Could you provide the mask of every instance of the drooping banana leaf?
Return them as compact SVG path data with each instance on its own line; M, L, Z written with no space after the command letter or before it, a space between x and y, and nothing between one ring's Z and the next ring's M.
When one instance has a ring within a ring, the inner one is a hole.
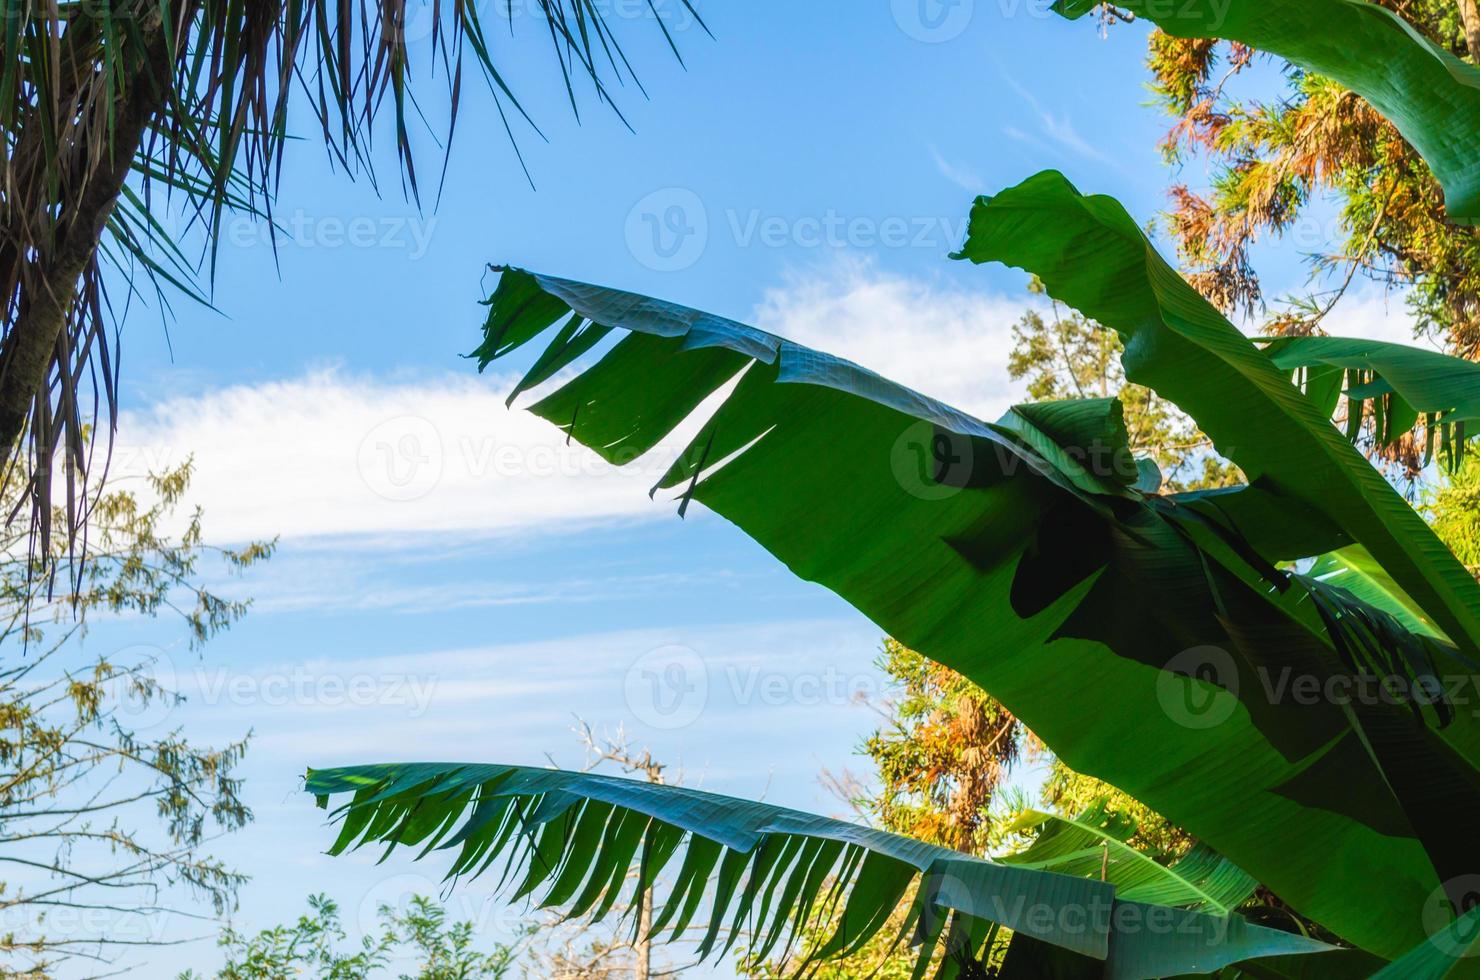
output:
M1286 59L1306 69L1330 77L1365 98L1419 151L1443 186L1449 218L1465 224L1480 220L1480 162L1473 150L1480 142L1480 70L1432 44L1397 14L1365 0L1118 0L1116 5L1148 19L1173 36L1188 38L1220 38L1238 41ZM1080 17L1099 6L1099 0L1057 0L1053 8L1070 19Z
M975 939L952 947L959 937L983 937L991 923L1099 963L1098 975L1128 980L1213 970L1247 958L1328 952L1332 947L1292 934L1253 925L1237 916L1218 916L1121 900L1113 884L1001 864L829 818L683 788L594 774L498 765L405 764L308 771L306 788L326 808L334 795L351 794L333 814L344 823L330 854L369 844L386 844L384 859L398 847L416 848L419 859L436 850L450 852L449 881L495 871L516 899L528 897L573 917L604 917L621 903L630 915L652 888L652 937L669 939L696 934L699 958L724 954L745 933L752 954L763 959L837 913L836 932L799 953L812 960L852 954L886 928L897 943L919 942L919 974L943 941L947 952L982 953ZM902 929L890 920L906 901L909 909ZM942 967L953 976L955 960L947 954Z
M1118 402L1092 401L1014 410L999 423L985 423L847 362L723 318L639 295L506 269L491 300L481 366L550 331L554 338L535 362L574 376L529 408L612 462L629 462L649 450L721 388L728 393L659 482L735 522L801 577L827 585L907 645L963 673L1006 704L1074 768L1106 780L1144 801L1265 882L1294 907L1375 953L1398 956L1423 936L1414 911L1453 867L1480 863L1469 827L1480 820L1480 794L1471 749L1480 742L1473 717L1451 712L1440 732L1410 713L1412 703L1347 704L1291 698L1290 677L1323 682L1372 668L1425 678L1458 654L1434 637L1388 650L1361 600L1334 590L1314 590L1272 566L1245 535L1187 505L1138 490L1139 468L1117 436ZM628 333L592 366L573 364L590 347L589 334ZM1240 337L1266 373L1308 405L1282 374ZM1283 487L1265 485L1246 490L1265 509ZM1291 508L1324 514L1321 499L1291 504ZM1414 647L1423 653L1416 663L1396 662ZM1307 554L1330 550L1320 534ZM1333 430L1340 449L1366 462Z
M1201 842L1175 861L1166 865L1126 843L1136 832L1136 821L1106 808L1103 800L1073 819L1033 810L1023 811L1009 826L1012 831L1036 831L1032 844L1019 852L998 858L1001 863L1098 879L1117 885L1117 896L1151 904L1173 906L1226 915L1253 896L1259 882Z
M1264 350L1278 368L1296 373L1316 404L1329 416L1342 393L1357 408L1348 411L1348 433L1355 434L1363 418L1372 418L1378 443L1390 444L1411 430L1422 416L1426 422L1427 458L1438 449L1452 471L1463 463L1467 439L1477 434L1474 423L1480 423L1480 364L1418 348L1385 342L1338 337L1293 337L1270 340Z

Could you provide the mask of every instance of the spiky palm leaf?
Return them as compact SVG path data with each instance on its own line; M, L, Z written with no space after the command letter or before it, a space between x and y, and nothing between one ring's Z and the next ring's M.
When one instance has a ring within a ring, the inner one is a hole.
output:
M513 118L529 122L502 67L504 40L486 29L474 0L48 0L0 0L0 131L6 148L0 179L0 298L5 318L0 340L0 455L14 464L20 434L28 429L41 555L49 555L52 456L63 449L68 512L74 533L83 515L74 478L89 462L88 425L100 417L111 423L116 410L117 324L141 278L158 291L178 287L197 299L205 298L195 276L199 268L163 230L160 208L180 207L201 234L212 264L224 212L238 209L268 221L286 140L289 107L297 102L316 116L332 159L349 173L372 173L370 152L377 118L388 110L406 188L417 198L421 185L412 151L415 68L430 81L441 71L450 107L449 151L467 68L484 75L511 139ZM609 105L608 85L633 76L602 5L594 0L537 0L518 12L536 42L552 44L573 108L582 82ZM104 270L109 263L123 271L110 295ZM515 28L515 5L509 5L507 27Z
M1106 977L1131 978L1207 972L1259 957L1329 952L1331 946L1247 923L1237 916L1213 915L1119 899L1115 884L1087 878L1013 867L829 818L683 788L592 774L496 765L410 764L309 771L306 788L326 807L333 795L354 794L334 814L344 822L331 854L368 844L418 848L417 856L455 849L448 879L470 878L495 868L516 899L537 895L539 904L575 916L605 917L626 896L625 907L635 912L651 888L656 894L649 936L676 939L696 930L698 957L722 955L744 934L759 959L836 917L838 927L800 955L808 961L847 956L887 928L901 903L910 903L905 923L891 939L920 945L915 975L922 976L943 944L942 976L954 976L962 954L978 959L1005 927L1019 937L1054 947Z
M722 388L727 393L657 486L678 489L736 523L803 577L830 587L907 645L963 673L998 698L1072 766L1127 790L1257 876L1302 912L1381 955L1398 955L1423 934L1413 912L1442 881L1479 862L1466 813L1480 820L1480 722L1416 695L1433 677L1466 673L1472 594L1448 579L1454 559L1360 455L1261 352L1184 285L1141 237L1121 243L1075 222L1062 178L1053 174L998 197L1011 219L992 229L978 212L972 231L1024 249L1053 292L1082 267L1089 284L1059 294L1127 335L1128 366L1143 379L1182 405L1257 482L1219 495L1156 495L1129 450L1116 401L1025 405L988 424L843 361L724 318L619 291L508 269L492 297L480 363L506 356L550 330L552 338L515 391L569 376L530 408L615 464L639 458ZM1277 569L1275 562L1323 554L1356 541L1391 558L1382 566L1414 604L1445 628L1417 634L1345 589ZM1406 679L1415 697L1378 703L1302 703L1280 684L1294 675L1325 684L1375 667ZM1182 700L1228 702L1211 724L1179 715ZM1079 214L1113 218L1118 229L1137 227L1110 200L1096 198ZM1336 881L1323 872L1343 854L1367 869L1361 881ZM627 334L590 367L577 362L616 330ZM1146 275L1153 274L1174 312L1159 312Z

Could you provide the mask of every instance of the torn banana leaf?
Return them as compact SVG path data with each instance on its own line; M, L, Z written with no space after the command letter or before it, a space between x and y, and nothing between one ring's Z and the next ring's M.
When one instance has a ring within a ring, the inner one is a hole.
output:
M1223 38L1280 56L1305 69L1330 77L1363 97L1385 116L1423 157L1443 187L1449 218L1470 225L1480 218L1480 158L1474 151L1480 143L1480 70L1434 45L1394 12L1363 0L1117 0L1116 6L1148 19L1170 35L1186 38ZM1065 17L1078 18L1100 6L1100 0L1057 0L1053 8Z
M706 405L693 439L658 481L733 521L802 577L831 588L901 642L968 676L1018 715L1071 767L1109 781L1157 810L1265 883L1299 911L1379 955L1399 955L1423 937L1415 909L1456 868L1480 865L1472 827L1480 822L1480 730L1470 713L1411 697L1347 704L1294 692L1293 677L1324 684L1365 672L1396 677L1413 693L1456 665L1459 652L1439 638L1404 634L1348 592L1296 580L1259 549L1211 503L1192 506L1141 491L1141 469L1127 448L1118 401L1095 400L1020 407L995 423L986 423L852 364L733 321L635 294L509 269L490 299L480 367L548 333L533 370L560 385L529 408L611 462L631 463ZM1243 348L1318 426L1331 428L1268 360L1239 335ZM1246 491L1249 515L1280 506L1284 486L1267 481ZM1345 522L1326 521L1335 531L1311 536L1309 556L1349 544ZM1289 503L1292 514L1327 511L1315 497ZM1200 384L1216 391L1220 367L1206 364ZM590 336L622 338L602 354ZM1340 451L1366 462L1333 430Z
M1386 612L1400 620L1408 630L1440 639L1447 639L1415 603L1361 546L1353 546L1318 557L1307 574L1311 577L1346 590L1363 602Z
M1122 361L1128 380L1151 388L1189 414L1222 455L1239 465L1252 484L1322 513L1353 542L1360 543L1466 654L1480 659L1480 586L1411 506L1330 423L1313 402L1246 337L1190 286L1157 252L1119 202L1104 195L1082 195L1060 172L1046 171L992 197L980 197L972 211L967 241L956 257L980 263L994 260L1038 275L1050 295L1119 334L1125 346ZM1336 550L1347 542L1333 541L1315 554Z
M1120 898L1226 915L1231 914L1254 894L1259 882L1201 842L1174 862L1163 863L1127 844L1137 829L1134 819L1109 810L1102 801L1073 819L1033 810L1021 812L1008 829L1037 833L1030 845L1019 852L999 858L1002 863L1102 880L1115 885Z
M1386 342L1336 337L1291 337L1266 341L1265 352L1277 367L1290 372L1323 413L1330 417L1341 395L1357 408L1346 413L1348 434L1356 435L1364 419L1371 419L1378 444L1391 444L1413 429L1422 417L1425 423L1427 460L1438 450L1452 472L1463 463L1467 440L1480 432L1480 365L1434 351Z
M417 848L418 859L436 850L449 853L449 881L495 872L516 900L527 897L572 917L604 918L620 907L637 928L640 895L651 894L651 938L694 941L699 959L722 956L743 938L750 954L761 961L786 949L814 961L853 954L882 932L899 945L919 945L917 976L939 957L943 976L955 976L957 953L979 958L999 927L1067 951L1097 964L1097 975L1125 980L1210 971L1254 957L1322 953L1333 948L1297 935L1256 926L1237 916L1212 915L1121 900L1113 883L1014 867L821 816L699 791L595 774L499 765L405 764L308 771L306 788L326 808L334 795L351 794L333 813L343 824L332 855L367 844L387 844L383 860L398 847ZM836 919L836 930L798 951L793 945ZM908 911L902 924L894 916L903 905Z

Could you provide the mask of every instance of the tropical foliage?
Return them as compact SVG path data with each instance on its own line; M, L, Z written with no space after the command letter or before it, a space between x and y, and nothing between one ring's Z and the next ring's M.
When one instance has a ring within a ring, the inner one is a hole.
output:
M1018 829L1035 833L1027 850L995 861L795 811L607 777L494 765L402 765L310 772L308 788L322 800L347 795L336 852L367 842L453 850L453 879L499 865L513 892L581 916L611 909L635 865L634 895L655 891L653 932L680 937L703 908L699 956L727 950L746 927L755 957L815 935L802 963L859 951L885 928L918 947L914 973L1154 977L1176 974L1367 976L1385 960L1394 975L1444 976L1471 947L1480 801L1480 723L1450 686L1480 668L1480 584L1364 453L1408 440L1462 474L1475 389L1474 367L1436 353L1354 339L1292 338L1256 344L1167 262L1116 200L1085 194L1050 170L975 203L960 260L1020 267L1077 318L1113 330L1124 380L1176 407L1240 481L1210 489L1180 490L1132 444L1125 402L1097 396L1019 405L994 422L982 421L843 360L731 320L637 294L501 266L477 357L481 368L543 339L509 400L533 391L530 410L612 463L625 464L657 448L680 426L692 434L653 490L677 490L681 515L696 501L738 526L803 578L831 588L903 644L976 684L1037 734L1067 766L1123 789L1196 839L1192 849L1154 861L1126 844L1135 831L1117 812L1093 806L1075 818L1032 813ZM1385 9L1359 1L1147 3L1118 5L1181 38L1227 37L1323 73L1368 100L1428 162L1455 221L1479 217L1480 74ZM1347 948L1256 925L1239 912L1260 885ZM959 820L930 830L970 848L980 829ZM1099 3L1060 0L1061 13L1084 14ZM1058 910L1038 921L1024 907Z
M345 823L331 854L364 844L455 850L451 877L475 876L497 867L516 898L535 897L540 905L600 918L628 891L628 868L638 868L631 894L663 889L666 899L656 904L651 932L677 938L696 924L698 957L729 950L746 931L754 937L749 954L762 959L836 915L837 927L804 953L804 962L850 955L873 939L907 900L909 916L892 931L894 944L917 943L920 974L944 951L940 976L954 976L969 962L1002 952L1008 961L1059 958L1072 963L1112 960L1128 976L1156 976L1209 970L1259 957L1326 952L1330 947L1290 934L1186 909L1122 901L1109 882L1015 867L827 818L685 789L593 774L506 766L412 764L309 772L307 788L325 805L334 794L353 794L338 812ZM664 885L659 875L676 864L671 884Z
M419 201L425 181L416 170L413 143L426 111L415 102L414 72L441 73L448 107L446 150L450 149L467 69L483 78L511 139L518 124L537 132L501 66L512 60L496 27L515 28L516 5L505 5L506 23L483 23L478 3L338 2L287 0L245 3L220 0L73 0L45 3L9 0L0 7L0 135L6 151L0 170L0 303L4 308L0 349L0 467L11 464L24 431L35 460L65 452L68 478L91 463L85 431L95 410L111 416L117 405L117 326L147 281L165 307L170 288L206 303L201 267L213 268L224 214L234 211L269 221L287 144L289 109L299 105L316 119L332 163L350 175L369 174L378 115L389 111L405 190ZM573 109L584 81L600 103L612 104L607 85L632 73L601 4L590 0L534 0L527 20L539 44L551 44ZM166 217L180 215L205 246L197 259L166 232ZM33 504L43 518L50 503L50 466L36 465ZM81 507L67 511L71 532L80 530ZM105 272L111 267L123 273L111 293Z
M1473 648L1474 580L1273 360L1247 340L1156 257L1132 220L1105 198L1084 198L1055 173L978 203L964 256L983 260L1007 250L1066 302L1123 333L1126 372L1184 408L1253 482L1230 490L1162 495L1160 472L1130 454L1120 403L1104 399L1019 406L997 423L980 422L846 363L724 319L633 295L509 269L490 301L484 364L559 326L519 388L544 383L616 328L630 332L600 360L531 407L610 460L629 461L653 447L715 390L739 380L661 482L731 518L803 575L828 584L905 641L982 683L1074 765L1130 791L1257 876L1302 912L1377 955L1396 956L1425 939L1415 911L1465 861L1466 835L1430 817L1434 795L1470 782L1465 718L1442 701L1425 705L1413 686L1460 670ZM350 821L341 845L369 836L414 844L451 827L498 768L477 779L413 768L315 776L320 795L364 781L360 809L403 792L400 802ZM1411 684L1403 703L1300 703L1266 697L1263 682L1275 669L1325 682L1378 671ZM1379 605L1275 563L1339 550L1384 557L1389 600ZM1311 835L1361 852L1374 877L1334 887L1319 875L1330 854L1298 849ZM614 871L580 860L558 890L564 899L583 887L582 914L608 893ZM864 921L881 924L904 893L861 880L852 892L874 896ZM930 591L904 596L870 569L904 564ZM1069 682L1046 689L1031 652L1048 643ZM631 828L623 850L597 849L623 865L635 858L644 834ZM1216 725L1190 709L1221 689ZM561 849L533 865L551 873L570 857L560 828ZM591 792L554 793L557 818ZM1071 274L1079 250L1101 258L1087 274ZM849 508L826 504L835 484L852 488ZM498 847L496 837L455 866L456 874ZM520 842L523 820L499 819L499 833ZM699 948L714 951L724 923L717 915ZM1216 649L1214 675L1186 652ZM734 887L744 866L737 856L718 886ZM537 782L523 794L537 807L552 793ZM835 936L816 951L829 956L852 948ZM1256 423L1276 437L1248 447ZM870 931L855 921L841 934L857 938ZM584 835L605 834L610 813ZM1223 819L1236 797L1239 820Z
M959 670L997 696L1074 767L1118 785L1254 873L1299 910L1375 951L1396 954L1422 938L1421 926L1395 909L1404 900L1410 915L1439 884L1428 863L1447 848L1443 840L1402 826L1419 815L1402 785L1424 754L1445 763L1469 722L1435 705L1425 727L1400 705L1308 705L1265 700L1261 679L1280 669L1327 679L1380 668L1407 678L1452 673L1470 649L1402 627L1403 604L1384 611L1273 563L1356 546L1391 556L1386 567L1402 596L1427 591L1463 639L1475 584L1427 526L1273 363L1154 257L1135 223L1103 198L1085 199L1051 173L978 205L966 252L980 257L1001 242L1052 257L1036 269L1050 290L1081 248L1111 267L1120 241L1163 293L1134 289L1133 266L1099 279L1097 294L1071 283L1065 297L1101 322L1160 332L1157 362L1134 357L1147 339L1127 336L1127 376L1149 367L1153 387L1191 412L1218 447L1255 481L1237 489L1165 497L1135 488L1161 484L1130 457L1117 403L1095 400L1019 407L997 424L984 424L839 361L737 324L644 298L519 272L506 272L493 299L484 358L499 355L567 319L525 380L537 383L616 326L633 331L597 364L531 407L607 457L628 460L652 446L704 398L743 370L743 377L662 481L735 521L803 575L831 586L911 646ZM1328 891L1314 872L1323 856L1291 854L1292 836L1308 832L1363 841L1369 862L1391 862L1392 874L1373 883L1370 906L1350 903L1350 888ZM1242 707L1220 724L1195 729L1161 703L1199 690L1195 663L1176 674L1178 654L1207 646L1227 657ZM1323 761L1351 775L1331 810L1301 804ZM912 569L910 580L935 582L932 594L903 596L869 570L892 561ZM1045 687L1029 653L1048 642L1066 677L1098 680ZM1326 456L1325 469L1269 437L1249 448L1256 422ZM1215 818L1237 784L1242 818L1234 827ZM851 507L827 506L834 480L853 489ZM1404 740L1405 772L1395 773L1386 733ZM911 430L936 469L920 482ZM1080 555L1065 568L1062 546L1073 543ZM648 380L640 390L622 383L634 371ZM1222 775L1191 764L1220 758ZM830 460L827 470L795 464L807 458ZM984 631L996 639L989 651L973 639ZM1392 818L1368 841L1383 810ZM1160 367L1175 352L1180 371Z
M1026 794L1010 782L1013 776L1046 765L1047 772L1039 791L1043 804L1065 813L1078 813L1097 806L1112 808L1134 830L1129 840L1141 852L1175 857L1191 846L1186 834L1142 804L1101 781L1073 772L1001 704L958 672L935 662L891 639L886 639L878 667L897 685L897 695L876 706L884 716L883 724L860 747L875 769L870 780L832 777L837 790L856 811L886 830L978 855L997 853L1021 840L1013 819L1027 804Z

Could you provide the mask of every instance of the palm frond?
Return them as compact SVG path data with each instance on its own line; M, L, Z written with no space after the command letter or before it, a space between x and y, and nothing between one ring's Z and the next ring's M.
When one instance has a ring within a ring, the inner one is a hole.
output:
M449 106L443 173L460 109L466 60L483 76L511 141L521 123L538 134L503 67L506 44L549 44L574 107L583 88L615 110L612 87L635 77L604 6L595 0L538 0L517 18L509 7L509 41L490 37L472 0L334 0L115 0L36 3L7 0L0 4L0 133L6 149L0 183L0 303L5 311L0 343L0 438L8 479L30 474L29 506L43 566L51 557L52 474L65 474L69 546L80 529L82 483L91 458L85 431L109 437L115 420L119 325L143 279L164 310L172 290L194 300L207 299L225 214L235 211L270 222L293 104L309 109L332 160L349 175L376 179L374 146L380 117L387 114L405 192L419 203L424 183L416 167L417 87L440 83ZM194 261L164 229L162 214L182 210L203 251ZM29 429L29 465L17 465L16 446ZM123 297L105 296L108 279L121 279ZM683 0L683 10L702 28L697 12Z
M621 903L632 919L653 892L652 925L644 939L690 939L700 960L724 955L743 934L760 960L836 919L837 927L797 953L805 964L850 955L889 927L895 944L918 946L917 977L939 957L942 977L956 976L963 960L976 961L1008 931L1053 946L1113 977L1134 978L1214 971L1226 965L1265 956L1328 953L1326 944L1246 923L1243 919L1122 901L1113 883L1005 865L829 818L693 790L593 774L497 765L409 764L309 771L306 788L327 808L331 796L354 794L333 813L344 824L330 854L369 844L385 844L384 861L399 847L416 848L419 859L439 850L453 852L448 879L453 882L495 870L515 900L526 897L569 916L603 918ZM909 907L902 929L890 924L902 903Z

